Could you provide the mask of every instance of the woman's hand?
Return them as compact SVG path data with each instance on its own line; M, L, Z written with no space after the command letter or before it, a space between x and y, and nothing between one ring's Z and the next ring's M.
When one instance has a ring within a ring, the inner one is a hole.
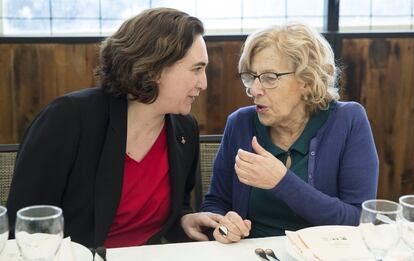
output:
M206 227L215 228L223 217L222 215L216 214L209 212L200 212L198 213L193 213L184 215L181 219L181 225L184 231L188 237L194 240L201 241L209 241L208 237L202 233L203 228Z
M215 229L213 233L214 238L218 241L222 243L231 243L240 241L243 238L248 236L251 229L251 220L244 220L235 212L229 211L221 220ZM219 231L220 229L225 232L224 234Z
M252 144L253 149L257 154L248 152L241 149L239 149L235 161L235 168L239 181L247 185L264 189L271 189L277 185L287 172L287 169L282 162L267 151L259 144L256 137L253 137Z

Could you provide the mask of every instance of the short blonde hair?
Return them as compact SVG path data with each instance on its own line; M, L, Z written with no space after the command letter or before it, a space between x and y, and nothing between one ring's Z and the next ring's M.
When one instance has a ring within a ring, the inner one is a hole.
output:
M239 62L239 72L244 72L249 71L253 57L260 51L266 48L271 47L275 48L281 54L287 57L294 66L295 76L306 84L310 89L310 93L308 97L304 97L304 101L311 112L317 109L325 110L328 108L331 101L339 99L337 84L338 77L340 70L335 64L334 54L332 48L322 35L306 24L299 22L291 22L281 26L275 26L258 31L250 35L244 44Z

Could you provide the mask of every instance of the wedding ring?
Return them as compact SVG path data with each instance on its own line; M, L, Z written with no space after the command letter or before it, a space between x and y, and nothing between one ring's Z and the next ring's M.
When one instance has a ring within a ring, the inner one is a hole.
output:
M220 226L219 229L218 228L220 234L225 238L227 238L228 234L228 230L227 227L223 226Z

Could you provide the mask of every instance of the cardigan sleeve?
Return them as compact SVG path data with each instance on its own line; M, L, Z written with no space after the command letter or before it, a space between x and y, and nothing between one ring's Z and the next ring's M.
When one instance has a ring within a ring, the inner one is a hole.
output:
M339 119L345 121L347 125L343 146L341 151L332 149L331 153L326 153L330 158L319 158L317 162L320 165L318 171L315 175L320 175L319 179L323 181L325 175L334 175L337 179L337 195L333 196L324 193L315 187L303 181L289 170L283 179L276 187L272 189L276 196L283 200L293 211L304 218L313 225L326 225L330 224L349 225L358 225L361 209L362 202L376 197L378 178L378 158L371 130L364 108L360 105L356 103L352 103L347 112L345 119ZM324 163L335 160L339 158L337 173L329 173L323 169ZM342 139L334 134L329 138L333 141ZM329 151L330 148L323 148ZM316 157L318 157L318 152L316 152Z
M21 208L29 205L40 204L50 204L60 206L63 194L65 190L66 182L75 158L79 132L79 115L78 110L69 97L62 96L52 102L41 112L37 116L27 130L20 145L19 151L16 160L14 173L8 198L7 205L11 228L14 226L16 211Z

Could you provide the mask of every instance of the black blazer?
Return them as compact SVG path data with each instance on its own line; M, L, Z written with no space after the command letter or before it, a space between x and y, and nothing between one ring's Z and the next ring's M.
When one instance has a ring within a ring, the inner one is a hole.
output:
M125 97L115 97L106 93L100 88L91 88L61 96L50 103L35 119L24 135L16 161L15 170L7 203L10 223L13 227L17 210L28 205L49 204L60 206L63 210L65 221L65 236L71 236L72 240L89 247L95 247L103 245L114 219L119 203L122 189L127 126L127 103ZM193 188L198 167L199 147L199 135L197 121L191 116L167 115L166 120L171 187L171 213L161 231L152 237L148 243L158 243L164 237L173 241L181 240L184 234L180 226L181 216L192 211L189 205L190 192Z

